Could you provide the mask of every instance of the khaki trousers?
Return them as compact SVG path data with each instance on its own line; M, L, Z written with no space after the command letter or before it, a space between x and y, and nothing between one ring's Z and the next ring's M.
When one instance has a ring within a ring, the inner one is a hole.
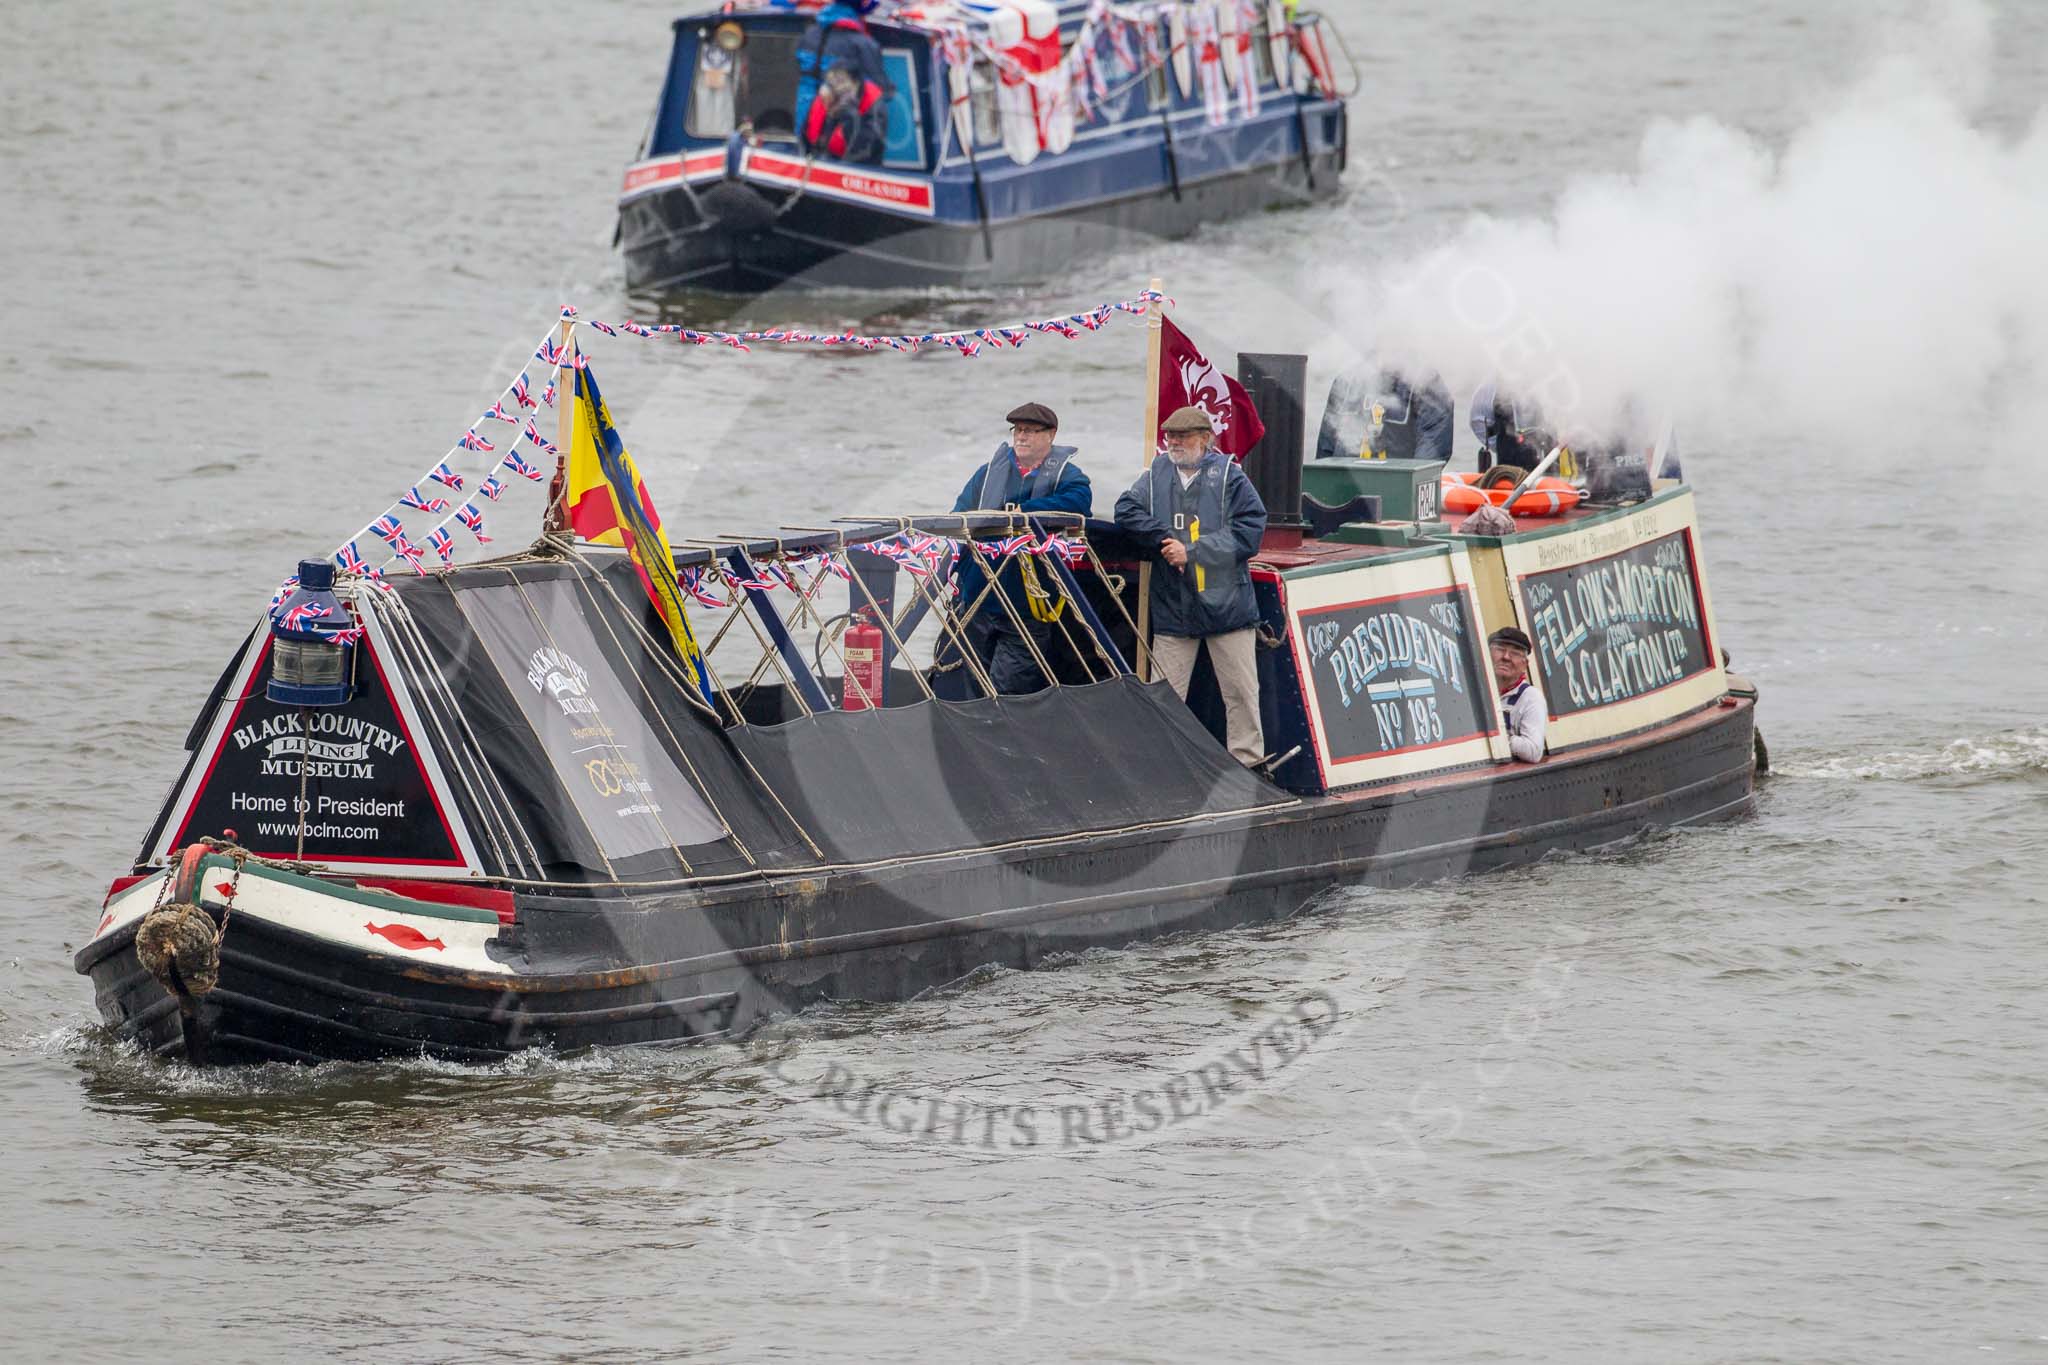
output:
M1255 628L1248 628L1200 639L1155 633L1151 643L1151 656L1160 674L1185 701L1199 650L1206 642L1225 708L1229 752L1244 765L1254 764L1265 756L1260 710Z

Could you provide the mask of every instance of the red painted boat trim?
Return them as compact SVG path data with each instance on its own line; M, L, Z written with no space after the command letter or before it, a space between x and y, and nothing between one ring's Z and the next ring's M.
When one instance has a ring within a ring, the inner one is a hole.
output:
M465 883L402 878L366 877L351 878L359 887L381 890L414 900L489 910L495 913L502 924L511 924L515 917L515 899L511 891Z

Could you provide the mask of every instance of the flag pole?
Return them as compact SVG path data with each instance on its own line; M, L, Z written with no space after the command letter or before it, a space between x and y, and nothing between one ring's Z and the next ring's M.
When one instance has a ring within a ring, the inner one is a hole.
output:
M557 369L551 379L556 391L557 433L557 467L550 488L550 500L543 527L544 534L569 534L566 458L571 449L574 429L575 383L576 370L572 365ZM564 317L557 328L557 343L565 359L572 361L576 358L576 329L569 318Z
M1159 387L1163 333L1163 299L1154 298L1147 301L1147 351L1143 432L1141 436L1141 475L1149 470L1157 452L1159 416ZM1152 675L1149 636L1149 589L1153 567L1149 560L1140 563L1136 627L1137 635L1135 653L1140 681L1150 681ZM1155 294L1162 292L1161 277L1152 277L1147 288Z

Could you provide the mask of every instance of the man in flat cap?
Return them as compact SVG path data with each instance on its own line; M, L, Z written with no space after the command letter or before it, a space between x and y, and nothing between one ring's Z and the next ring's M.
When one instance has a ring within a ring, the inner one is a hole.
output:
M1489 648L1495 681L1501 697L1503 722L1509 738L1510 749L1515 760L1530 763L1541 762L1546 751L1547 703L1528 678L1528 663L1532 650L1530 638L1519 628L1508 626L1495 631L1489 638Z
M1043 403L1027 402L1009 411L1010 439L999 444L990 459L970 476L953 505L954 512L978 510L1091 514L1092 491L1088 477L1073 460L1077 447L1057 444L1058 416ZM991 592L967 623L966 632L999 692L1008 695L1036 692L1048 683L1001 602ZM1051 640L1051 626L1029 618L1019 570L1007 563L1000 576L1001 590L1029 627L1042 652ZM986 581L978 565L964 558L957 577L959 600L964 611L980 598Z
M1265 758L1255 646L1259 615L1248 567L1261 542L1268 517L1262 500L1241 467L1214 449L1214 426L1203 408L1188 405L1172 413L1162 426L1167 449L1118 501L1115 515L1119 526L1159 558L1150 580L1151 655L1164 677L1185 700L1198 653L1206 645L1225 708L1228 748L1239 761L1251 767Z

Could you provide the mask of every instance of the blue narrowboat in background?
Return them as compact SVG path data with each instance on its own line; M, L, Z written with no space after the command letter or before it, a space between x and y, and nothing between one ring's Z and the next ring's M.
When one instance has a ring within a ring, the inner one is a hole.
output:
M1334 195L1347 153L1347 115L1321 18L1266 0L1131 5L1043 0L956 0L940 5L881 7L865 19L887 73L885 146L878 161L855 163L815 153L798 136L799 55L814 9L733 5L677 21L667 79L639 156L624 174L617 229L629 292L645 295L685 289L748 294L784 287L972 287L1045 278L1078 257L1147 237L1174 237L1227 217Z

